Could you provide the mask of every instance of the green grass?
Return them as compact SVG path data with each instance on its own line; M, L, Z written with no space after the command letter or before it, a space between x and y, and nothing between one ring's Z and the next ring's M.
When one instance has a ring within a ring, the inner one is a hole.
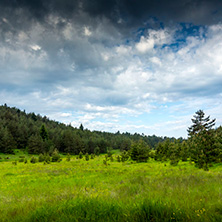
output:
M103 163L103 156L99 156L92 160L87 161L73 158L68 163L64 158L62 162L58 163L53 163L45 165L42 163L30 164L18 163L14 166L11 159L0 163L0 221L94 221L186 221L222 221L222 165L218 164L212 168L207 172L198 169L187 162L186 163L180 162L177 167L170 166L169 163L161 163L150 160L146 163L133 163L129 162L125 163L111 162L107 167ZM13 160L19 157L15 154Z

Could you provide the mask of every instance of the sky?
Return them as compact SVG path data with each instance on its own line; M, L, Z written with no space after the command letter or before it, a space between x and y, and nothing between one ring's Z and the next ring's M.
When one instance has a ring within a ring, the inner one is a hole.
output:
M216 126L222 125L222 1L218 0L92 0L0 0L0 105L4 104L41 115L77 127L82 123L86 129L113 132L126 132L150 135L177 137L187 137L187 128L192 124L191 119L197 110L202 109L206 115L216 119Z

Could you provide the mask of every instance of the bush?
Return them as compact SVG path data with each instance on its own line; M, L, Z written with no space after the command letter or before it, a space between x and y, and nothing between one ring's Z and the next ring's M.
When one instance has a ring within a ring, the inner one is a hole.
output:
M79 159L81 159L83 158L83 154L80 150L79 157L78 155Z
M45 156L42 154L40 154L38 158L39 163L40 162L44 162L45 160Z
M121 162L121 159L119 155L115 158L117 158L117 162Z
M89 154L87 152L85 155L85 160L88 161L89 161Z
M32 156L30 160L30 163L34 163L33 164L38 162L38 159L36 157Z
M71 157L69 153L68 152L66 159L66 161L70 161L71 159Z
M19 161L20 162L24 162L24 158L20 158Z
M129 155L127 151L124 150L121 154L121 161L124 162L128 160L129 159Z
M61 158L57 149L55 149L52 154L52 158L51 161L54 162L60 162L61 160Z

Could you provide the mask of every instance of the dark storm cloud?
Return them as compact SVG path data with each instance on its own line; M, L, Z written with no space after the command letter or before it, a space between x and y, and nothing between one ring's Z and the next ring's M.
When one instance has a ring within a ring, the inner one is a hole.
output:
M22 13L28 17L42 21L50 14L53 13L65 18L77 18L78 14L85 13L91 18L100 17L105 17L118 26L130 27L133 25L137 25L148 20L150 18L154 17L164 22L170 22L174 21L179 22L190 22L199 25L216 23L220 21L222 16L222 2L219 0L167 0L161 0L157 1L153 0L79 0L50 0L46 1L42 0L0 0L1 14L2 16L13 17L20 17Z

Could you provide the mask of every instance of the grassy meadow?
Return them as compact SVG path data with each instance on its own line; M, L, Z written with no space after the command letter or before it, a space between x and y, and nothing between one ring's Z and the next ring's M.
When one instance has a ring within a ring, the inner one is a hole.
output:
M17 159L18 161L20 153L14 155L0 155L0 221L82 221L151 221L222 221L222 165L215 165L208 171L199 170L192 164L188 162L179 162L178 166L174 167L167 162L157 162L151 159L146 163L137 163L129 161L124 163L117 162L115 156L113 162L108 161L108 165L104 165L102 155L88 161L71 156L71 161L66 161L65 157L59 162L47 164L42 163L31 163L17 162L17 165L12 163ZM31 158L27 154L23 154L29 159Z

